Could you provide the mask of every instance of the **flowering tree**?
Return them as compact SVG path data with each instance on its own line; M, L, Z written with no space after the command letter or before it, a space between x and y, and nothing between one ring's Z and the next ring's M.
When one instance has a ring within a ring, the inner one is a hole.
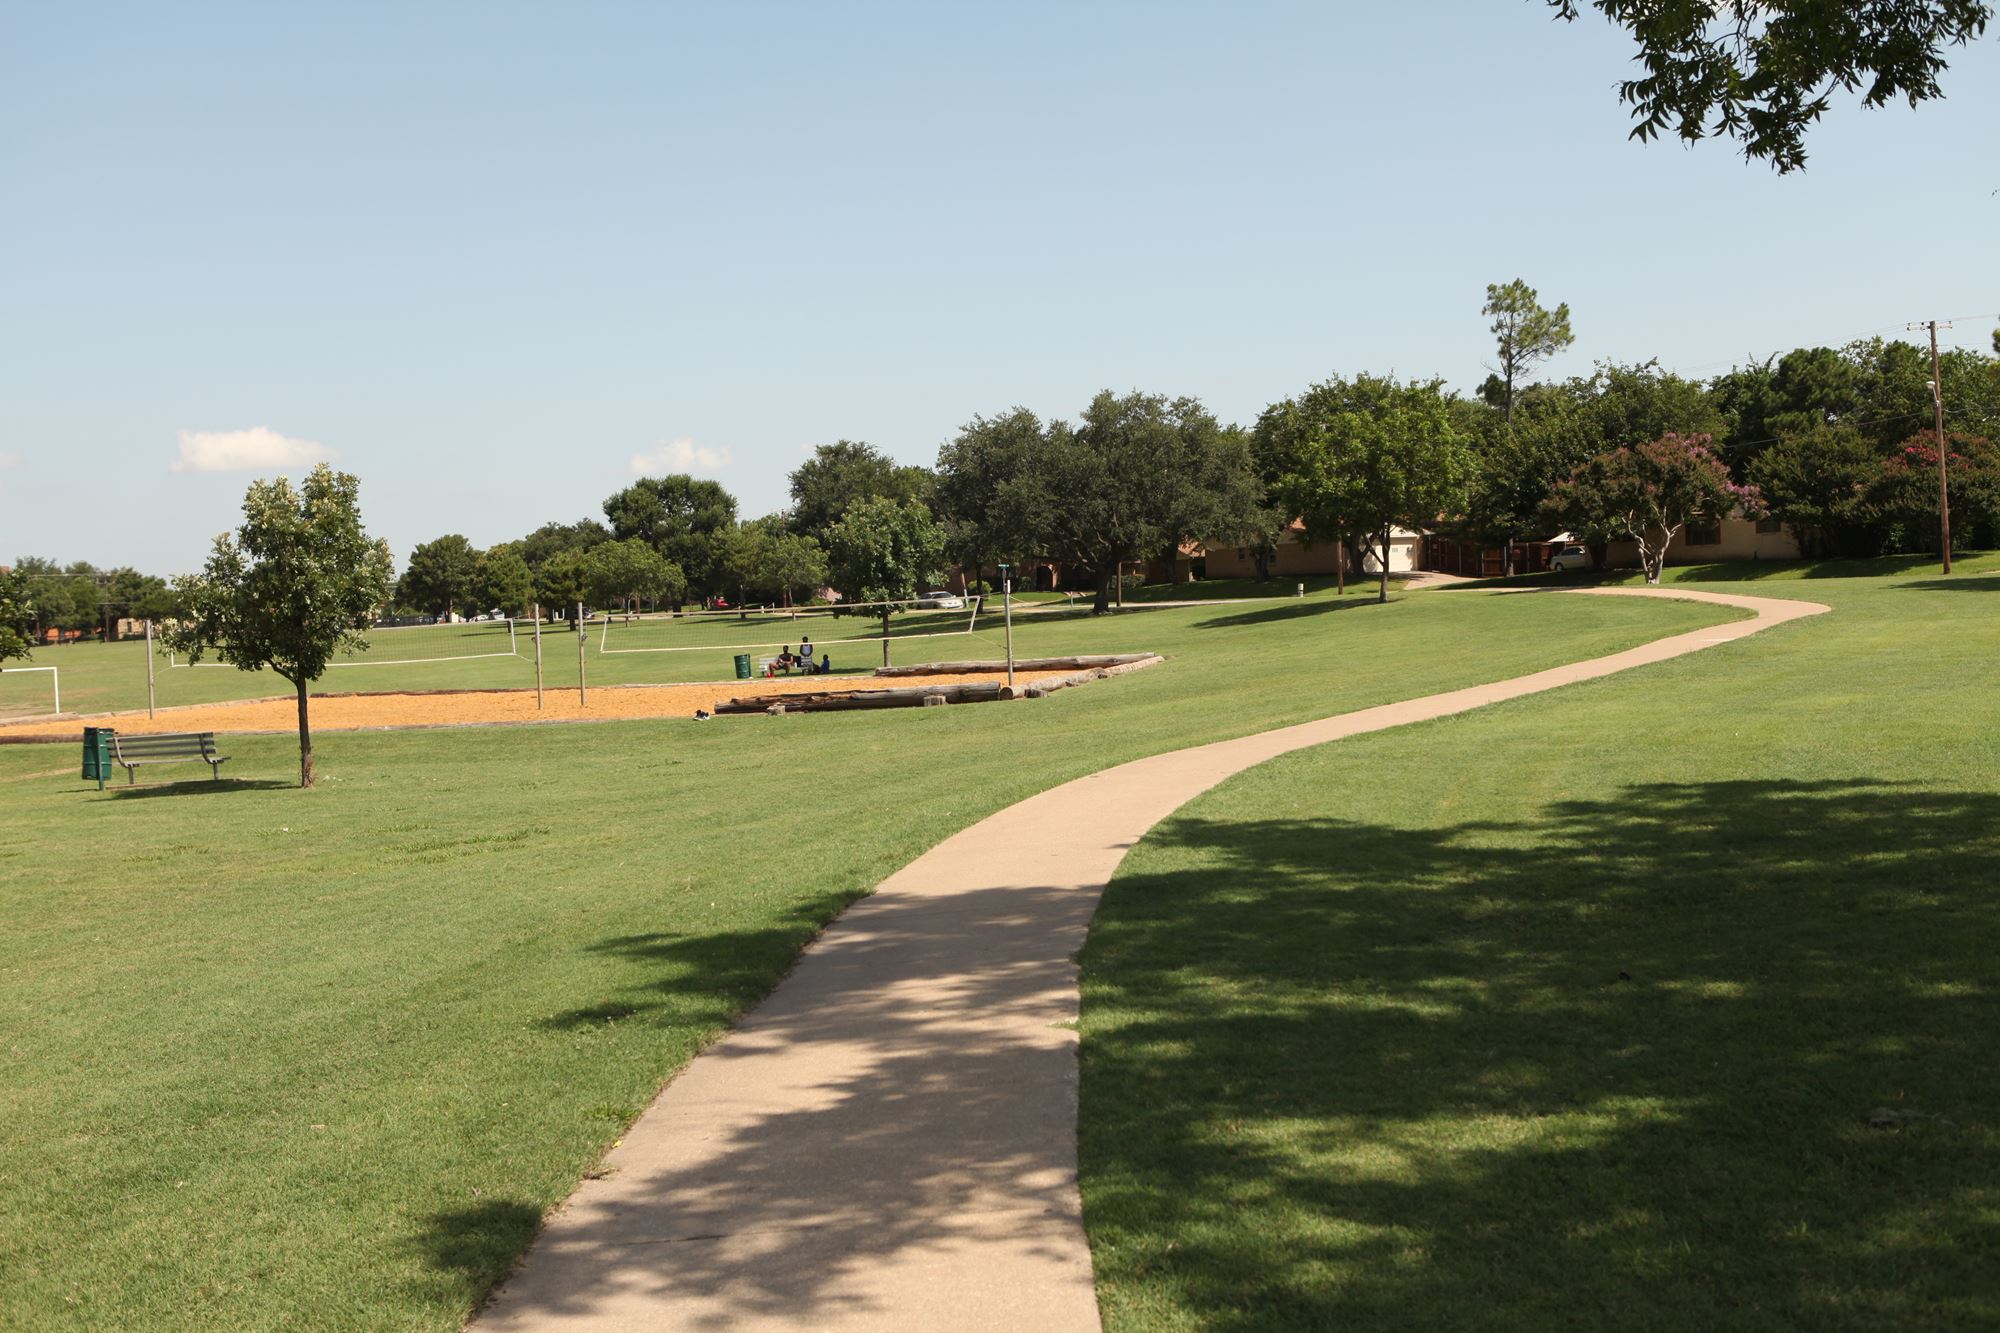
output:
M1879 516L1901 529L1904 540L1939 545L1939 468L1935 437L1927 432L1908 440L1883 462L1869 492L1869 504ZM1954 431L1946 436L1948 473L1955 546L1980 545L1993 536L1996 516L2000 516L2000 453L1987 439Z
M1755 518L1765 511L1758 488L1735 483L1723 461L1710 449L1711 436L1668 434L1660 439L1599 454L1578 467L1570 478L1556 486L1547 504L1552 517L1588 540L1633 539L1637 544L1647 583L1657 585L1668 546L1689 521L1699 518L1718 520L1736 510Z

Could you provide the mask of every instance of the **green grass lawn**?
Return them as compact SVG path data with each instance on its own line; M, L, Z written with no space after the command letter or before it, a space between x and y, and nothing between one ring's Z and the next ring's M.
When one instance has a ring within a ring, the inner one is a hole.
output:
M949 832L1034 791L1130 757L1584 658L1727 617L1709 608L1614 599L1425 592L1376 608L1364 595L1287 605L1039 617L1015 630L1022 654L1162 649L1171 660L1154 669L1023 704L795 717L322 735L316 790L291 789L297 752L284 737L231 738L231 782L193 781L100 794L79 779L76 745L0 747L0 1327L452 1329L527 1243L543 1211L561 1199L670 1074L779 977L800 946L840 907ZM234 684L239 694L264 692L236 672L177 673Z
M1301 752L1238 776L1158 826L1129 856L1100 909L1084 957L1082 1177L1101 1300L1109 1329L1964 1329L2000 1327L2000 677L2000 560L1985 556L1943 580L1926 561L1867 578L1790 565L1671 571L1702 588L1810 597L1834 612L1653 668L1462 716Z

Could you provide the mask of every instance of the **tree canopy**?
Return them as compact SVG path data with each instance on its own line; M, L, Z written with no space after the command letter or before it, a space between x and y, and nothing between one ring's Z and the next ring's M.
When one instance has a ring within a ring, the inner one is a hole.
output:
M412 548L408 566L397 587L398 599L416 609L447 617L478 599L480 572L480 553L464 535L448 534Z
M1982 35L1994 11L1984 0L1761 0L1757 3L1663 3L1659 0L1589 0L1589 5L1634 36L1643 73L1620 83L1619 97L1633 109L1633 137L1646 142L1668 131L1691 143L1715 133L1735 139L1748 159L1766 161L1782 174L1804 167L1806 134L1838 93L1858 94L1866 108L1901 100L1913 107L1943 95L1944 52ZM1546 0L1564 20L1575 20L1585 7L1583 0Z
M736 501L720 483L683 474L674 474L659 478L643 478L606 499L603 507L614 538L641 540L682 571L685 589L703 599L722 589L728 581L723 544L736 523Z
M929 504L931 479L927 468L899 464L868 443L844 440L814 448L813 455L790 474L791 527L825 544L832 529L852 505L862 500L881 498Z
M1755 517L1763 512L1762 499L1755 487L1736 484L1722 459L1711 450L1709 436L1668 434L1659 439L1614 449L1590 459L1553 490L1548 505L1553 518L1587 539L1629 538L1637 544L1647 584L1658 584L1668 545L1689 522L1698 518L1718 522L1736 512Z
M307 689L339 651L364 649L364 632L391 593L393 561L386 543L369 537L362 526L356 477L321 464L296 489L287 478L252 482L243 502L243 522L235 533L219 536L202 572L176 581L186 615L168 626L168 641L195 661L211 651L224 662L249 672L268 667L293 684L297 696L301 787L314 785Z
M944 576L945 533L922 504L878 497L855 501L828 534L828 567L844 602L881 603L907 601ZM870 611L881 619L884 665L889 664L888 633L893 606L876 606Z
M0 662L13 658L31 656L34 608L32 595L26 577L17 570L0 572Z
M1374 553L1379 565L1379 599L1386 602L1392 531L1395 526L1426 527L1463 509L1474 460L1440 381L1406 382L1361 373L1350 381L1337 377L1311 387L1295 399L1271 406L1260 423L1276 461L1276 493L1289 509L1303 519L1309 535L1346 544L1357 542Z
M1519 278L1505 284L1489 284L1483 314L1493 317L1490 330L1494 336L1498 361L1497 382L1489 381L1486 392L1489 401L1497 401L1508 421L1512 421L1517 387L1531 368L1575 342L1570 327L1568 304L1562 302L1553 312L1540 306L1536 291Z

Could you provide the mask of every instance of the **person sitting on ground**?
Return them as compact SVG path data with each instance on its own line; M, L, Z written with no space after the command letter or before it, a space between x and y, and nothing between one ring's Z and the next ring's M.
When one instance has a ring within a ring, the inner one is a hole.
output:
M826 674L830 672L830 655L822 655L821 661L817 669L815 674Z

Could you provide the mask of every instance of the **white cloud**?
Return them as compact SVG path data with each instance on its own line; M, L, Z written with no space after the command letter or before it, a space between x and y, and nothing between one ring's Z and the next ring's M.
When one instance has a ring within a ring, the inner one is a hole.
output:
M215 432L178 431L179 456L169 465L174 472L217 472L305 466L334 457L334 452L318 442L292 438L262 426L242 430Z
M630 457L630 470L634 476L662 475L672 473L714 472L728 467L732 457L731 448L699 445L689 438L680 438L652 446Z
M9 452L0 451L0 470L10 469L19 466L23 460L19 454Z

